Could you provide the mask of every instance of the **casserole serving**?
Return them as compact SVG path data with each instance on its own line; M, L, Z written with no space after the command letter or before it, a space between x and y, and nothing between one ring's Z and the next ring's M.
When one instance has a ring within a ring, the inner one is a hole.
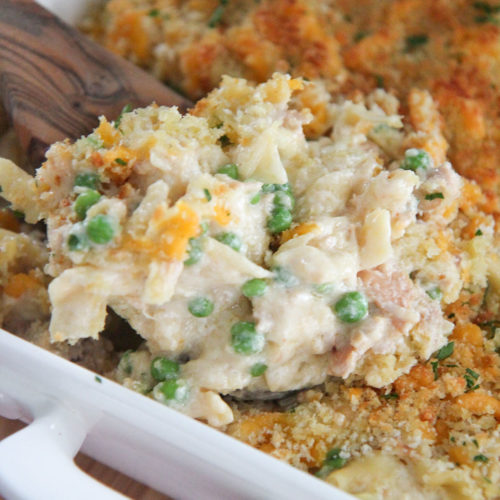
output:
M495 427L498 418L495 314L498 286L493 248L493 217L476 210L483 199L479 187L457 175L446 161L446 144L437 107L427 91L413 89L408 96L409 118L402 123L397 113L403 104L383 90L332 103L318 82L308 83L276 75L258 87L229 77L184 119L168 110L154 108L125 113L111 125L104 119L94 133L73 145L55 144L35 181L27 177L24 193L11 187L16 168L3 162L3 196L25 212L27 220L48 219L51 257L47 271L55 278L48 290L54 310L50 328L53 341L95 336L101 327L105 304L127 319L148 344L148 350L124 353L116 377L124 384L187 413L205 419L242 440L366 497L414 483L416 497L425 493L474 496L494 494L497 474ZM323 100L313 117L323 116L326 137L307 141L296 126L307 117L311 95ZM241 401L268 389L273 393L303 388L298 395L283 399L281 411L270 403L248 405ZM9 296L34 288L36 269L6 282ZM222 254L241 274L225 268L207 281L207 260L213 264ZM127 21L151 17L159 20L160 8L135 12ZM303 390L326 380L326 375L347 379L348 385L330 377L322 389ZM129 275L118 276L116 264L129 261ZM164 283L153 278L167 263ZM232 378L216 376L229 363ZM188 162L184 144L196 144ZM230 322L216 321L227 309ZM171 300L179 305L174 311L163 305ZM190 327L204 324L203 336ZM377 477L377 468L386 471L382 482ZM177 129L189 132L179 139ZM83 310L91 322L82 322Z
M332 488L309 476L280 463L197 422L159 405L71 363L38 348L2 330L0 336L0 413L9 418L19 418L33 424L0 443L0 492L7 498L116 498L120 496L89 478L73 465L72 458L80 447L89 455L157 489L177 498L311 498L332 498ZM70 21L76 20L87 6L84 2L45 2L47 6ZM339 491L338 498L349 498Z

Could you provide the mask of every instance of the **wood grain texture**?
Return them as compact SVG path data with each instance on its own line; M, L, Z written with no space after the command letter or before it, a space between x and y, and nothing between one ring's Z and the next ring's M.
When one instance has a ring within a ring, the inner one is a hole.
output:
M75 460L76 464L83 470L96 479L134 500L169 500L169 497L143 485L124 475L90 458L82 453L79 453ZM0 417L0 440L9 435L24 427L23 422L10 420Z
M0 0L0 93L4 106L31 161L39 165L49 144L65 138L75 139L88 132L97 125L97 117L102 114L111 119L115 118L126 104L136 107L148 105L152 102L162 105L177 105L183 113L192 104L148 74L96 44L31 0Z

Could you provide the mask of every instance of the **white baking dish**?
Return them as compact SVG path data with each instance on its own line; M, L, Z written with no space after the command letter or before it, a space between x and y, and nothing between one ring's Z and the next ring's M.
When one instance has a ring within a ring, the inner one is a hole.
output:
M348 499L352 497L313 477L276 460L207 426L108 380L99 378L93 373L0 330L0 414L8 418L19 418L32 424L0 443L0 495L8 499L98 499L117 498L121 496L92 479L74 465L73 458L80 448L90 456L158 490L177 498L196 499ZM88 1L46 0L41 2L70 22L74 22L81 15Z

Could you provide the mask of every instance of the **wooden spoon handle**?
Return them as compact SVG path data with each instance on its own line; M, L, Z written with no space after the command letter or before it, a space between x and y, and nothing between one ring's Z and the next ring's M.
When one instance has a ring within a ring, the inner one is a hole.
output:
M192 103L174 92L140 69L96 44L31 0L0 0L0 94L21 143L34 165L39 165L49 145L65 138L75 139L88 132L97 125L97 117L102 114L111 119L115 118L126 104L136 107L148 105L153 101L161 105L177 105L183 113Z

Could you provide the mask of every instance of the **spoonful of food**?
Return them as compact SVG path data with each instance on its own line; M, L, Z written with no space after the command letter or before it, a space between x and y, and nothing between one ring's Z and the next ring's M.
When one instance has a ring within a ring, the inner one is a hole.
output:
M155 102L159 105L178 106L182 113L193 104L132 64L106 50L72 28L32 0L0 0L0 96L23 148L32 164L37 166L43 161L48 145L66 138L75 139L88 132L98 124L97 116L104 115L111 119L116 118L125 106L136 107L145 106Z

